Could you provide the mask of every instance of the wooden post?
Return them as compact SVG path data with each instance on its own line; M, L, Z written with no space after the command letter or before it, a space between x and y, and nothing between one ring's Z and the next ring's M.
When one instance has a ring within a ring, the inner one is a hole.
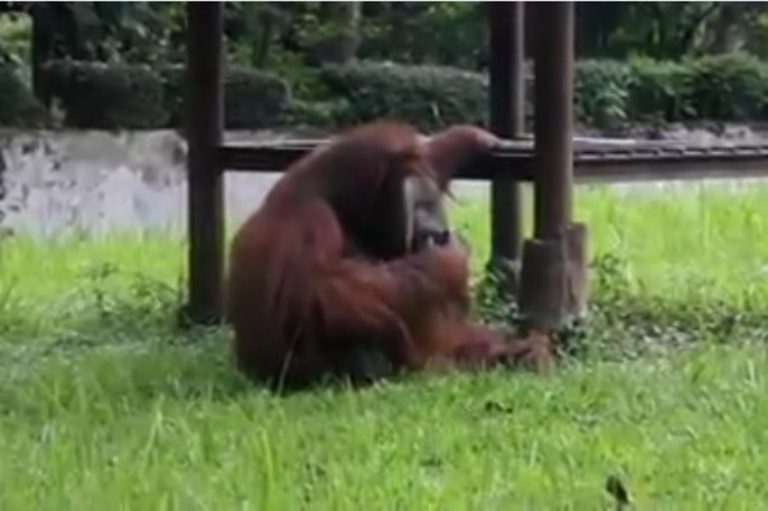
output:
M188 257L189 273L188 303L185 312L187 322L202 324L213 324L222 320L222 283L224 243L223 173L217 162L216 151L222 140L223 120L222 53L223 2L189 2L187 6L187 94L185 107L186 135L188 146L187 168L188 172L188 225L189 247Z
M520 138L524 132L524 7L522 2L491 2L488 9L490 33L490 130L502 138ZM510 178L501 177L491 181L491 257L490 266L503 274L509 290L513 295L517 293L522 233L522 216L520 183Z
M584 298L585 289L570 289L584 280L585 268L574 269L574 264L583 264L586 233L585 227L571 228L573 177L572 141L573 119L574 7L572 2L537 3L533 9L536 27L547 27L537 31L534 58L535 157L536 161L534 182L535 240L527 240L524 252L522 285L519 300L522 317L533 327L550 329L559 328L579 310Z
M534 67L535 148L536 168L534 199L535 203L535 236L539 238L556 238L562 235L566 226L571 220L573 178L572 161L574 35L574 7L572 2L553 2L536 4L536 25L548 30L538 30Z

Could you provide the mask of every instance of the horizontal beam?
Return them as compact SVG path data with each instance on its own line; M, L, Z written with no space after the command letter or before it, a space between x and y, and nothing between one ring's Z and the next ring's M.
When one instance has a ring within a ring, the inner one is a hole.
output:
M726 179L756 177L768 177L768 145L759 145L692 147L665 143L606 143L582 141L574 141L574 161L575 178L581 182L616 182L670 180ZM219 166L225 170L247 172L280 172L325 141L295 141L271 145L249 146L223 146L218 149ZM510 177L522 181L533 181L534 163L530 141L508 141L501 145L492 155L475 162L458 172L457 179L478 180L490 180L500 176Z
M749 158L740 156L729 160L707 159L689 159L645 160L637 159L621 161L575 161L575 177L578 182L618 182L717 179L768 178L768 156Z

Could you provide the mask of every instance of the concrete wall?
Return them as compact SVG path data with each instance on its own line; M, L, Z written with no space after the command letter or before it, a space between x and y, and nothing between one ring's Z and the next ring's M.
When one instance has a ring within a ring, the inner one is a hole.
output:
M186 204L186 187L184 171L186 148L184 140L174 131L159 131L114 133L93 131L48 131L30 132L6 131L0 134L0 230L44 236L74 231L98 234L112 230L170 229L179 232L185 228ZM227 173L226 178L227 217L237 223L258 206L278 174ZM766 141L767 137L748 128L736 126L717 133L708 130L671 129L662 136L704 145L716 142L749 142ZM235 132L227 134L227 139L234 142L257 141L291 136L289 134ZM480 183L460 183L457 193L464 196L487 193L487 185ZM675 184L648 184L617 185L620 190L654 190Z
M3 190L0 194L0 225L3 229L43 236L70 231L101 233L110 230L185 229L186 189L185 171L186 145L183 139L173 131L156 131L112 134L114 133L94 132L61 132L5 133L0 139L0 168L2 172ZM259 204L267 190L276 178L276 174L257 175L227 173L226 180L227 211L235 220L240 219ZM253 135L237 137L258 140L264 136Z

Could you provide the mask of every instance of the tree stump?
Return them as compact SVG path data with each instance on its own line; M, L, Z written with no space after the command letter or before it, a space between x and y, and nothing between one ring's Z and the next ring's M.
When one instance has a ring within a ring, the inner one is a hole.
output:
M522 270L520 276L519 308L523 325L528 328L546 331L561 329L575 319L584 318L587 308L588 281L587 262L587 244L588 232L586 226L580 223L573 223L568 226L560 237L546 239L530 239L525 241L523 248Z
M553 239L527 239L523 246L523 257L518 304L523 324L528 328L546 331L560 328L564 322L566 314L565 285L565 278L567 269L565 249L562 237Z

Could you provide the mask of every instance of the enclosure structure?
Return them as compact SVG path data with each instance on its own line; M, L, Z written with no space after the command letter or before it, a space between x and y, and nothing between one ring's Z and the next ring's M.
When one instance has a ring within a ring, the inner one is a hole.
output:
M669 179L768 175L768 146L694 148L662 143L626 144L574 142L573 127L574 7L572 2L531 3L526 15L534 25L547 26L547 30L537 30L534 45L534 141L520 139L523 131L523 2L492 2L488 4L490 37L490 129L506 140L491 156L462 169L458 178L492 181L491 211L493 266L507 269L508 284L517 295L522 315L532 326L556 327L583 312L586 301L586 227L572 222L573 179L600 180ZM254 146L232 146L223 143L223 3L212 2L188 2L186 136L188 141L189 231L189 259L188 302L183 315L193 323L214 324L222 319L224 231L223 171L272 172L283 169L324 141L296 141ZM534 239L522 240L519 183L526 181L534 183Z

